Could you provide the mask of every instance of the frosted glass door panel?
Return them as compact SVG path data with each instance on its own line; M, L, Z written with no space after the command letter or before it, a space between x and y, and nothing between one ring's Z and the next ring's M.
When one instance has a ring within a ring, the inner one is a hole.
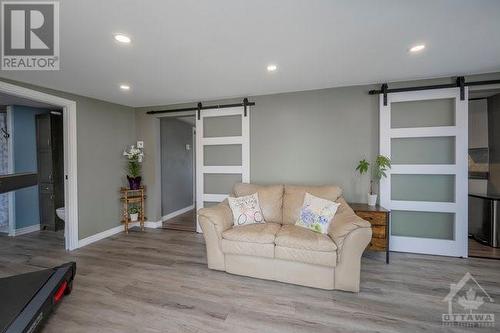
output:
M242 135L242 115L231 115L229 116L220 116L208 117L203 120L203 133L205 138L214 137L240 136Z
M400 102L392 103L391 108L391 128L404 128L423 127L446 126L455 126L455 104L454 99L437 99L435 100L413 101Z
M415 237L435 239L453 240L454 230L454 225L455 213L428 212L406 211L391 211L391 235L396 236Z
M242 165L242 148L240 144L234 144L232 145L216 145L204 146L204 166L235 166Z
M433 137L411 138L395 138L391 139L391 159L393 164L455 164L455 137L443 137Z
M227 195L231 193L234 184L242 182L242 174L204 174L204 186L206 193L217 194L223 194Z
M412 201L455 202L455 175L430 175L408 174L391 174L391 200L397 200Z

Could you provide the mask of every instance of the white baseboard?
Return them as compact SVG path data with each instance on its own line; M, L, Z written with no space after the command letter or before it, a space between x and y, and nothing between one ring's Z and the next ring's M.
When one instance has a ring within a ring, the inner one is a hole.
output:
M166 215L161 218L162 221L165 221L169 219L173 218L177 216L185 213L193 209L194 209L194 204L189 206L173 212Z
M120 225L96 234L80 240L79 239L78 246L80 248L90 244L106 238L114 235L124 231L124 225ZM145 221L144 228L153 228L153 229L162 227L162 221ZM132 227L140 226L140 222L129 223L129 228Z
M40 224L38 224L36 225L30 226L22 228L16 229L15 229L13 233L9 234L9 236L17 236L26 234L38 231L40 230Z
M159 220L161 221L145 221L144 223L144 227L153 229L160 228L162 227L163 221ZM129 227L140 227L140 222L134 222L129 224Z
M124 231L124 226L120 225L96 234L85 238L80 240L79 239L78 246L80 248L103 239L114 235L123 231Z

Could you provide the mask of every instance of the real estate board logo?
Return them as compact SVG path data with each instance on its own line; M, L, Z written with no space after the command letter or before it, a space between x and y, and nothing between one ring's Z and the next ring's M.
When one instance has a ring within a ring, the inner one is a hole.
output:
M1 70L59 70L60 57L59 48L59 3L56 1L1 1L2 35Z
M495 315L486 311L480 311L479 309L484 307L485 304L494 302L493 298L489 295L471 274L467 272L458 283L454 283L450 284L450 291L443 301L448 303L448 313L442 314L442 324L446 326L454 326L472 328L490 327L495 327ZM460 306L464 311L454 309L454 307Z

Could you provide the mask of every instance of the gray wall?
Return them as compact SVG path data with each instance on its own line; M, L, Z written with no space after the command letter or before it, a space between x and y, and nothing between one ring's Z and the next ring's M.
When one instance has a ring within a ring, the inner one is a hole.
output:
M162 216L187 207L193 205L193 138L192 125L175 118L162 118L160 123L161 143L161 162ZM186 150L186 144L190 144L191 150Z
M488 108L488 131L489 135L488 139L489 143L489 175L487 192L493 194L500 194L500 94L498 94L488 98L487 102Z
M488 148L488 122L487 99L482 99L478 100L473 100L469 101L469 149L474 148ZM487 188L488 180L484 179L469 179L468 183L469 185L469 193L487 193Z
M79 240L84 238L120 225L120 206L118 191L121 186L125 185L124 166L124 161L121 154L125 146L134 143L136 138L134 109L129 107L110 103L90 98L62 92L0 78L0 80L76 101L77 112L78 190Z
M264 184L277 183L308 184L336 184L343 187L346 198L351 201L366 202L366 194L369 183L368 177L358 177L354 171L356 163L363 158L371 160L378 154L378 96L367 95L369 90L380 87L371 85L338 88L250 97L256 104L251 110L250 130L251 134L251 181ZM136 123L138 139L144 140L149 145L156 145L155 133L157 118L147 115L146 111L196 105L197 100L192 103L163 106L136 108ZM451 78L436 79L393 83L389 87L451 83ZM151 161L155 160L158 166L152 166L145 177L147 186L155 186L159 177L153 174L159 167L159 158L150 157ZM148 217L159 219L159 204L156 208L149 203ZM465 77L468 80L480 80L500 77L498 73L487 75ZM239 98L213 101L202 101L206 105L229 102L242 102Z

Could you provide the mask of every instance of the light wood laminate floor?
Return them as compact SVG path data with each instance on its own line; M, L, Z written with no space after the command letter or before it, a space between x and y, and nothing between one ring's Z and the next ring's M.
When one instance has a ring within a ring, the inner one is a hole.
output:
M129 235L119 234L72 252L63 251L63 239L53 233L44 231L12 238L0 237L0 277L51 267L70 260L77 261L77 273L72 294L66 298L47 322L43 332L257 332L261 333L286 332L452 332L470 332L472 329L441 327L441 314L447 311L447 304L441 300L449 293L450 283L457 283L466 272L470 272L496 302L483 305L481 312L495 314L499 329L500 311L500 261L473 258L463 259L395 253L391 253L391 264L385 265L383 253L366 253L362 260L361 292L357 294L338 291L328 291L238 276L207 269L203 236L199 234L159 229L144 232L132 231ZM496 329L482 328L477 332L490 332Z
M187 212L163 222L163 228L166 229L195 232L196 230L196 210L194 209Z

